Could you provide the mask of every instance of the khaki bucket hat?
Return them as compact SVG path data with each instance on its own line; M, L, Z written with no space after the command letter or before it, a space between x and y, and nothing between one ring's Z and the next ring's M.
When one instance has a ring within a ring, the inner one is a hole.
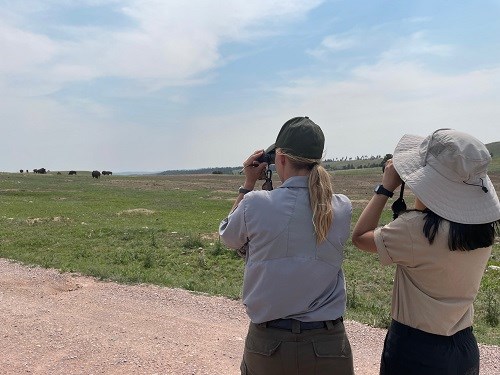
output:
M440 129L425 138L414 135L404 135L397 145L393 155L393 163L396 170L402 179L425 206L438 215L450 221L465 224L479 224L488 223L500 220L500 205L498 196L492 183L487 174L487 168L491 161L490 153L484 144L471 135L451 129Z

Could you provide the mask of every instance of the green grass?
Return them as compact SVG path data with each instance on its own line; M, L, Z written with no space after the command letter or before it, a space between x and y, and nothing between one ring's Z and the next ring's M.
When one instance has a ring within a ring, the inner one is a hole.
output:
M93 180L87 176L68 177L55 175L20 176L2 174L0 180L2 211L0 237L0 256L21 261L27 264L35 264L127 283L152 283L238 298L240 293L243 265L240 258L230 251L221 252L216 231L220 220L227 214L227 204L223 203L224 194L201 189L191 190L164 185L160 178L134 178L114 177L106 179ZM221 274L230 274L228 279Z
M494 142L486 145L491 154L493 155L491 164L489 166L489 171L492 172L500 172L500 142Z
M92 179L88 173L78 172L77 176L60 175L0 174L0 257L86 275L124 283L148 283L171 287L178 287L197 292L226 296L235 299L240 297L244 266L242 259L224 247L219 240L217 233L219 223L231 207L242 177L222 175L168 176L145 176L135 177L113 176ZM385 328L390 320L389 314L394 267L382 267L376 256L361 252L348 243L344 265L348 290L347 318ZM475 306L475 331L480 342L500 345L500 328L498 324L500 305L500 271L489 270L485 274ZM354 207L353 224L372 193L373 186L380 181L381 173L378 168L347 171L335 171L334 176L334 189L350 196ZM489 265L500 266L500 247L496 244ZM381 221L390 221L390 212L386 211ZM500 175L493 175L492 179L498 187ZM410 206L413 199L408 195L407 201Z
M493 143L486 144L486 146L492 155L493 155L493 159L496 159L500 160L500 142L491 142Z

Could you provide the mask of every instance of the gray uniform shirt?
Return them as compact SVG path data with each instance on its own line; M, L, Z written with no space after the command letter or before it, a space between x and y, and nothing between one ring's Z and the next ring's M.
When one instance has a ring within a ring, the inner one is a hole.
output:
M321 321L335 319L343 315L345 311L346 298L344 274L341 268L345 243L349 236L352 208L351 203L346 196L338 194L332 196L334 219L326 240L318 245L315 237L309 198L308 177L296 176L288 179L278 188L272 191L256 191L248 193L231 214L221 222L219 232L224 243L230 248L238 249L247 244L246 261L243 288L243 303L252 322L259 323L281 318L293 318L303 321Z

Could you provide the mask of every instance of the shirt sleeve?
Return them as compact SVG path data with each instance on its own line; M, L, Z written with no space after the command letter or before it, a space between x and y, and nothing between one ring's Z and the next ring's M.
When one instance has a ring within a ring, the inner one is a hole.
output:
M393 263L412 267L414 262L413 251L413 242L407 221L399 218L384 226L377 228L374 233L375 241L381 264L384 265L388 265Z
M247 236L247 232L245 220L245 196L234 211L229 214L226 218L222 220L219 226L219 234L223 242L230 248L235 249L239 249L245 245L248 241Z

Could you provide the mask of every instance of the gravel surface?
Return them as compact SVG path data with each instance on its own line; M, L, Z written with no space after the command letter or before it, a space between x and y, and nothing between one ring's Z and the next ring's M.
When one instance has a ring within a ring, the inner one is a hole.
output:
M26 267L0 258L0 374L159 374L186 375L190 374L223 375L239 374L239 366L248 320L241 303L224 298L193 294L184 290L164 288L148 285L132 286L100 281L74 274L62 274L54 270ZM372 328L354 321L345 321L346 327L354 352L356 375L378 374L379 359L386 330ZM481 375L500 375L500 346L481 346Z

